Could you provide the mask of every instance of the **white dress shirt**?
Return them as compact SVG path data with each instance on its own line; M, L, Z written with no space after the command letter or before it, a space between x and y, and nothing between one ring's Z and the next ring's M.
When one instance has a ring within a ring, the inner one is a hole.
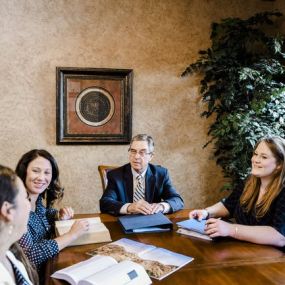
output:
M132 167L131 169L133 177L133 189L137 189L136 188L138 182L137 179L137 176L141 175L143 177L142 181L142 185L145 191L145 176L147 171L147 167L145 171L140 174L136 172ZM166 202L160 202L159 205L160 203L163 207L163 213L168 213L170 209L170 205ZM120 214L131 214L127 212L127 210L128 206L132 203L127 203L123 205L120 210ZM135 193L135 190L134 191Z
M23 264L18 260L16 258L12 252L7 250L6 255L10 261L11 262L13 263L24 277L28 283L32 285L32 283L29 278L26 270ZM0 262L0 285L15 285L15 282L10 274L4 265Z

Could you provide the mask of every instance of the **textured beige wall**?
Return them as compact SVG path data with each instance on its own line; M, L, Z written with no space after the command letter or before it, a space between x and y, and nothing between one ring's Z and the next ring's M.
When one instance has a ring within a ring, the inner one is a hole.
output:
M211 147L203 151L202 146L208 139L206 133L209 122L199 116L204 107L199 101L198 92L198 78L181 78L180 74L188 64L197 59L198 50L209 47L210 23L226 17L247 17L256 12L278 8L284 12L285 8L284 1L270 2L255 0L119 0L0 0L0 23L1 30L0 53L1 57L0 72L1 95L0 100L0 163L14 168L20 156L25 152L33 148L45 148L56 156L61 172L61 179L66 191L64 203L73 206L77 212L97 212L101 186L97 169L98 164L124 164L127 160L127 145L78 145L72 146L55 144L56 124L56 91L55 66L110 68L130 68L134 70L133 107L133 134L144 132L153 135L156 143L156 152L154 163L161 164L169 168L174 183L184 198L187 207L204 206L217 200L221 194L217 191L223 182L222 176L211 157Z

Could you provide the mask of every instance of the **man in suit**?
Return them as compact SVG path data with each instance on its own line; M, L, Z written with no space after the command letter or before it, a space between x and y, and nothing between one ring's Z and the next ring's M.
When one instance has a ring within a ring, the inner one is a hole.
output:
M129 149L129 163L107 173L107 178L108 182L107 187L100 200L100 208L101 212L115 215L132 214L140 213L146 215L153 214L158 212L169 213L177 211L183 208L184 204L182 198L176 191L171 182L167 169L156 165L150 164L154 154L154 143L152 137L145 134L141 134L132 138Z

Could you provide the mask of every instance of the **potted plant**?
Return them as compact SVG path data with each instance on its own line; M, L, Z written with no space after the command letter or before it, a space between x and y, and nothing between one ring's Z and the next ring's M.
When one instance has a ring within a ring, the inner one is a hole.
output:
M206 117L215 116L215 120L209 127L208 134L212 137L204 146L213 143L216 162L222 168L224 176L228 181L223 188L234 189L241 184L249 173L250 165L250 159L253 147L258 139L266 135L279 135L285 137L285 80L284 76L285 70L284 63L285 55L282 51L283 47L283 38L278 35L271 35L268 27L274 25L276 20L283 15L279 12L262 12L247 19L233 18L227 18L218 23L212 23L211 39L212 43L211 48L199 51L200 56L198 60L188 66L182 74L184 76L200 72L203 76L200 82L200 93L203 101L207 106L207 110L200 115Z

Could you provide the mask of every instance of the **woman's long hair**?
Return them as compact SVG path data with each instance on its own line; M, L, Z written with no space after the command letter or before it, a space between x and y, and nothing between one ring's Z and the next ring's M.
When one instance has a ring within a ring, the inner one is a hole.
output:
M253 175L250 175L247 181L242 195L241 194L240 202L246 212L255 211L255 216L258 218L262 218L268 211L274 200L278 196L282 189L285 185L285 165L284 161L285 155L285 141L283 138L275 136L276 137L267 137L260 140L255 147L254 152L258 146L261 142L265 142L271 151L273 155L276 160L276 165L281 167L276 168L272 174L272 179L266 188L266 191L261 200L257 205L257 201L261 184L261 179Z
M22 262L28 274L30 281L31 279L32 284L37 285L39 284L39 279L37 271L35 267L33 266L24 253L22 249L17 242L11 245L13 246L10 247L10 251L13 252L13 253L18 260Z
M59 171L58 166L55 159L54 158L50 153L45 150L41 149L33 149L22 156L17 165L16 170L17 175L22 179L26 187L26 182L27 170L29 163L38 157L42 157L46 159L51 163L52 169L52 178L50 183L48 187L41 195L46 199L46 203L47 207L51 207L57 199L61 199L63 197L64 189L61 187L59 179Z

